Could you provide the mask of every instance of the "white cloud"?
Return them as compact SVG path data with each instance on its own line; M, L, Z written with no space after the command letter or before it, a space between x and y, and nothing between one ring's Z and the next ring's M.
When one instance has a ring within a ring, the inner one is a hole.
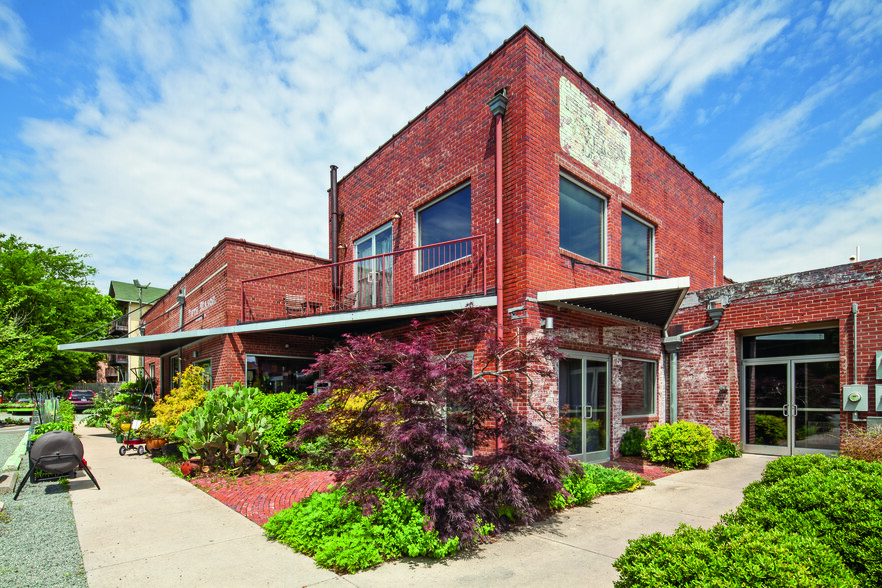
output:
M21 19L12 9L6 0L0 0L0 76L9 77L13 74L26 71L22 60L27 47L27 35L24 23Z
M882 223L882 179L873 184L849 193L826 194L820 201L789 207L777 206L772 195L756 188L730 195L725 211L727 257L725 263L727 276L737 281L744 281L847 263L859 245L862 259L882 257L882 233L878 230Z
M714 4L697 0L644 0L624 3L602 2L588 3L572 0L568 2L536 3L534 9L542 26L550 31L551 43L576 66L584 65L586 76L627 110L637 104L645 105L657 104L656 110L664 117L676 112L688 97L697 93L713 78L727 74L744 65L784 28L788 21L776 15L775 5L768 3L746 3L714 9Z
M432 42L421 43L416 21L367 6L351 9L321 2L271 5L261 15L242 3L194 2L184 14L171 3L133 2L103 12L96 43L95 84L71 100L77 114L70 120L27 120L22 139L37 153L34 183L24 187L5 186L14 196L4 198L5 213L21 220L16 231L93 252L103 279L136 277L169 286L223 236L235 237L323 256L327 255L327 208L328 166L336 162L344 174L458 79L462 55L470 55L469 45L462 42L455 52L440 52ZM126 81L136 72L136 84Z
M446 8L420 0L408 4L334 1L262 2L195 0L191 3L129 0L104 7L95 30L84 32L95 62L83 64L94 76L66 99L74 114L66 119L34 119L24 122L23 142L35 156L0 154L0 195L5 219L16 218L14 227L0 227L35 241L92 252L102 280L136 278L169 287L225 235L326 256L328 166L333 163L345 174L526 23L627 111L638 106L644 126L646 112L665 118L677 112L713 80L743 69L779 41L786 21L776 3L732 3L695 0L636 0L629 2L451 0ZM765 118L733 147L731 159L754 165L797 134L827 95L822 89L807 92L799 102ZM726 226L748 227L734 239L739 259L755 252L741 234L754 235L753 222L746 210ZM711 129L719 110L737 104L741 89L733 87L725 97L707 103L701 115ZM769 213L761 219L766 229L790 235ZM2 61L9 37L0 34L0 73L11 70ZM856 137L877 131L870 116ZM836 5L835 18L846 18L848 5ZM739 199L725 193L729 215ZM18 65L24 41L14 53Z

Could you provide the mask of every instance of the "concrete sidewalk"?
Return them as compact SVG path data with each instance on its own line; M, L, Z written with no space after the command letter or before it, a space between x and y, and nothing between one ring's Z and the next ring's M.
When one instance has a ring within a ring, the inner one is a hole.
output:
M118 454L119 446L107 429L78 427L88 465L100 486L99 491L84 473L70 482L70 494L88 583L91 588L118 587L180 587L324 586L347 585L332 572L317 568L313 560L265 538L261 528L148 458L130 452L125 457Z
M743 487L759 477L769 458L752 455L717 462L705 470L679 473L656 481L655 485L632 493L600 497L587 507L569 510L529 529L507 535L475 553L467 553L444 561L404 559L345 577L317 568L311 559L265 539L261 528L160 466L132 453L122 457L110 433L102 429L79 428L87 461L102 489L98 491L84 475L70 482L71 494L88 582L91 588L170 586L356 586L361 588L418 585L422 588L438 586L611 586L617 575L611 564L624 551L628 541L645 533L674 531L681 522L708 527L716 523L720 515L739 505Z

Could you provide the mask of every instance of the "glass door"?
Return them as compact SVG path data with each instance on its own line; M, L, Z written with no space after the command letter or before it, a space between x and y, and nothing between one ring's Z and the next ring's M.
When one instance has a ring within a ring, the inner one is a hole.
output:
M584 461L603 461L609 459L608 437L609 425L609 400L607 370L607 359L602 356L561 358L559 365L559 429L568 452L575 458Z
M840 436L840 395L838 359L783 358L777 361L745 360L744 373L744 404L743 408L745 449L752 452L779 455L810 453L832 453L839 450Z
M393 255L382 255L391 252L393 247L392 228L391 223L364 237L355 243L355 255L357 259L372 258L355 264L355 269L356 307L370 307L388 304L392 304L393 280Z

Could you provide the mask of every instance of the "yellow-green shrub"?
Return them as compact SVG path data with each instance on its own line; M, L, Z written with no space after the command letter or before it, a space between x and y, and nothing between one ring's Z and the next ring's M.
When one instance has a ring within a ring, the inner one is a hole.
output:
M153 408L158 424L162 425L168 430L170 435L174 432L182 416L189 413L193 409L202 405L208 392L204 389L204 369L198 366L191 365L182 373L175 377L175 382L178 386L165 397L158 401Z

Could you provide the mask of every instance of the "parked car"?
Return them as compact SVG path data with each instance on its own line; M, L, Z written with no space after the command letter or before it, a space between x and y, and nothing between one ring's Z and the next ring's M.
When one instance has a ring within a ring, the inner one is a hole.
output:
M79 412L93 407L94 401L96 394L94 391L88 390L69 390L66 398L73 403L75 411Z
M30 393L25 392L21 392L16 394L12 402L17 403L33 403L33 398Z

